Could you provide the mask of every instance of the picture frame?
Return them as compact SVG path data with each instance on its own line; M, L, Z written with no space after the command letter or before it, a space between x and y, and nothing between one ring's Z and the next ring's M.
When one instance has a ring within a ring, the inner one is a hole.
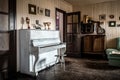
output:
M109 27L115 27L116 25L116 21L109 21Z
M45 9L45 16L50 17L50 10L49 9Z
M44 8L39 8L39 14L42 15L43 15L44 11Z
M119 19L120 21L120 17L119 15Z
M29 14L33 14L36 15L36 5L30 4L28 4L28 8Z
M38 15L39 13L39 7L37 7L36 12Z
M111 19L114 19L114 15L110 14L112 15L109 15L110 20Z
M106 20L106 15L105 14L101 14L100 16L99 14L99 20Z
M117 24L117 27L120 27L120 24Z

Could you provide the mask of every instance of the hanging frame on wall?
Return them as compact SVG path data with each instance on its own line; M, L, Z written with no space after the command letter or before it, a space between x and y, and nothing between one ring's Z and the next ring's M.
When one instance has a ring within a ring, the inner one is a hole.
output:
M50 16L50 10L49 9L45 9L45 16L51 17Z
M109 15L110 20L111 19L114 19L114 15Z
M36 5L30 4L28 4L28 8L29 14L36 14Z
M116 25L116 21L109 21L109 27L115 27Z
M99 20L106 20L106 15L105 14L101 14L100 16L99 14Z

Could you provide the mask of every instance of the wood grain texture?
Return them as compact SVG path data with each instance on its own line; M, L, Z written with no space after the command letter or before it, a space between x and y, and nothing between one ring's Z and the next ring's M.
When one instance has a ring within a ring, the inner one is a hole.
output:
M99 15L104 14L106 15L106 19L102 21L105 22L100 26L105 29L106 33L107 43L106 47L107 45L107 48L114 48L116 47L116 43L115 38L119 37L120 35L120 30L119 32L120 28L120 27L114 26L116 27L109 27L109 26L108 22L111 21L116 21L116 24L120 24L119 18L120 14L119 15L120 11L120 1L119 0L113 1L99 3L88 5L82 6L80 7L74 6L73 10L76 11L81 11L81 20L83 20L83 15L87 15L91 17L92 17L93 20L98 21L99 21ZM114 15L114 19L110 19L109 16L110 15L112 15L110 14Z

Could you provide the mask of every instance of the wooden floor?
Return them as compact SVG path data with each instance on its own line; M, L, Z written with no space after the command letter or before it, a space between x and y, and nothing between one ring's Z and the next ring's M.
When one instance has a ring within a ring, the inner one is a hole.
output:
M109 66L108 63L108 61L103 59L97 58L73 58L67 57L65 58L66 62L66 68L64 72L63 67L59 64L58 64L55 66L53 66L45 70L39 72L39 74L36 78L34 77L33 77L26 75L18 73L17 72L17 76L15 78L7 79L8 80L120 80L120 68L118 67ZM0 80L2 80L1 78Z

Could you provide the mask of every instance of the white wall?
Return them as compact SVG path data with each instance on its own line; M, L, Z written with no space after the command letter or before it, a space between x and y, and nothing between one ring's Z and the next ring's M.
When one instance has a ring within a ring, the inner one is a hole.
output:
M51 22L51 26L50 26L53 31L55 28L55 8L58 8L64 10L68 12L71 12L72 10L72 5L62 0L17 0L17 29L21 29L22 25L20 21L21 21L21 17L23 17L25 19L27 17L31 18L30 19L30 24L31 30L33 28L31 24L35 24L35 20L39 20L42 25L43 25L43 22L48 22L46 21ZM50 9L50 17L46 17L45 14L41 15L37 13L36 15L29 14L28 11L28 4L33 4L40 8L43 8L45 11L45 7L46 9ZM25 26L22 28L26 29L27 28L27 24L26 23L22 26Z
M79 7L78 6L74 6L73 10L76 11L81 11L81 20L83 20L83 15L87 15L91 17L92 17L93 20L95 20L99 21L99 15L102 14L106 14L106 20L102 21L105 23L102 25L101 25L106 31L107 44L107 48L110 47L115 47L116 43L115 44L115 39L116 37L120 37L120 30L119 32L120 28L120 27L115 26L117 27L109 27L108 24L109 21L116 21L116 24L120 24L120 19L119 21L120 13L120 0L116 0L118 1L113 1L100 3L88 5L83 6ZM110 15L112 14L114 15L114 19L110 19L109 16Z
M63 10L67 12L72 12L72 5L68 3L63 0L17 0L17 19L16 17L17 21L17 23L16 27L17 25L16 29L18 30L22 28L21 20L22 16L25 20L27 16L28 17L30 18L30 26L32 30L32 27L33 29L32 24L35 24L35 20L39 20L40 24L44 25L43 24L43 22L51 22L51 27L50 25L51 30L55 30L55 8L58 8ZM41 15L40 14L32 15L28 13L28 4L33 4L39 7L44 9L47 8L45 9L50 9L50 17L46 17L45 14ZM17 69L19 72L19 34L18 32L17 40L18 44L17 42ZM23 29L27 29L27 26L26 21L23 26Z

